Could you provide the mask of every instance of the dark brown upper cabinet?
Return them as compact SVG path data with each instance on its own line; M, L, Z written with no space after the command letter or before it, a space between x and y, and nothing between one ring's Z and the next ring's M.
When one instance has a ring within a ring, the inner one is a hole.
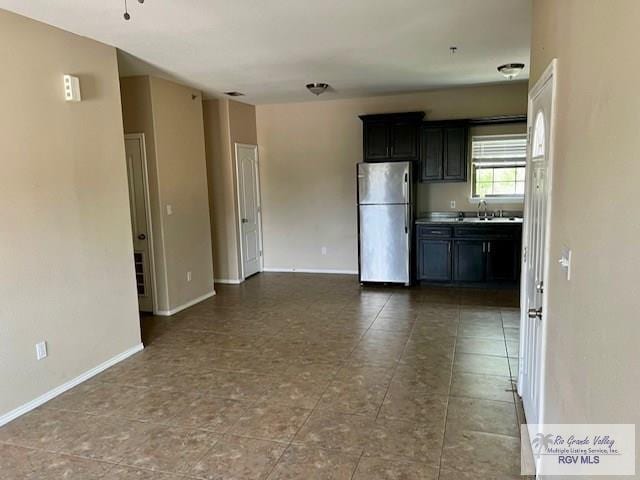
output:
M388 124L384 122L371 121L364 124L364 143L365 161L371 162L380 161L384 161L388 159L390 155L390 130Z
M419 161L419 130L425 112L411 112L409 113L366 115L360 116L363 122L363 136L364 162L407 161Z
M464 182L467 178L467 161L468 125L459 123L438 123L424 122L420 132L420 144L421 182Z
M421 131L421 142L420 146L421 156L421 181L439 181L443 179L444 139L444 129L437 127L423 127Z

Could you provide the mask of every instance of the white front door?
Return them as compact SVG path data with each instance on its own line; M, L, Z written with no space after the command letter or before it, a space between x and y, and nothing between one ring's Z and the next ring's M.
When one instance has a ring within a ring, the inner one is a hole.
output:
M544 322L546 321L545 282L548 259L548 229L550 214L551 174L550 141L552 129L552 117L554 80L552 65L532 90L529 96L529 139L527 165L527 176L523 247L523 272L521 312L521 347L522 357L519 376L519 390L522 396L527 423L532 424L540 423L541 415L540 403L544 377Z
M261 257L262 253L261 238L260 203L257 146L236 144L236 152L238 187L238 198L240 217L240 225L243 279L261 271Z
M151 276L150 235L150 231L147 213L147 192L146 173L144 153L144 137L140 135L126 135L125 143L129 190L135 269L138 298L140 311L153 312L153 297Z

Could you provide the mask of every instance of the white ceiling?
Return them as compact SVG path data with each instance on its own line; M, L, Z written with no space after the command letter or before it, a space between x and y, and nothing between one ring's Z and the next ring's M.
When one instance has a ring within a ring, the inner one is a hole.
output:
M526 79L528 75L531 11L531 0L176 0L146 0L143 6L135 0L128 0L131 21L123 20L124 0L0 0L0 7L115 46L122 50L120 64L121 76L152 73L179 80L202 89L206 97L219 96L220 92L236 90L247 94L239 100L254 103L312 100L304 85L310 82L328 82L333 90L322 95L321 100L414 91L450 86L503 82L504 78L495 69L500 63L523 62L527 68L518 79ZM448 51L451 44L459 48L454 56Z

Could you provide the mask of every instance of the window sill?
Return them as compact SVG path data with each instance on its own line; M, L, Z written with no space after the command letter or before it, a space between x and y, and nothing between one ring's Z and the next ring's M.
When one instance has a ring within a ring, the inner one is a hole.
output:
M512 204L524 204L524 196L517 196L515 197L486 197L482 198L478 197L469 197L469 203L476 204L480 203L483 199L487 204L505 203Z

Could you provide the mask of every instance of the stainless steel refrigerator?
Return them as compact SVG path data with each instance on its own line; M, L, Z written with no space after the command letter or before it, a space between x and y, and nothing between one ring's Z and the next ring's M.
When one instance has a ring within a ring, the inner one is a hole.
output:
M359 270L360 282L377 282L410 284L411 280L410 270L412 219L412 179L411 162L387 162L383 163L361 163L357 164L358 190L359 246Z

